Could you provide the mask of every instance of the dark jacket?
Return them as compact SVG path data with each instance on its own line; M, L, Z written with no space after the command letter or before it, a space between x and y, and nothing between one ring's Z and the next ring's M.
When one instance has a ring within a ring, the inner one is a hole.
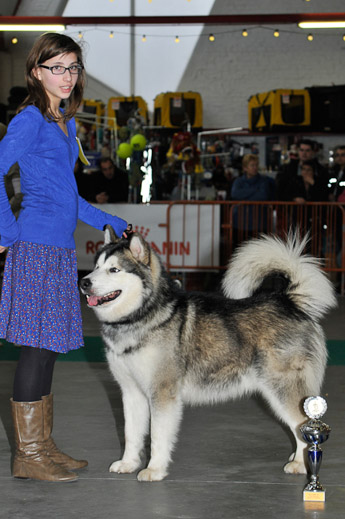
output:
M281 170L276 177L276 199L279 201L292 201L294 197L293 192L296 178L298 177L299 160L293 158L289 163L283 166ZM313 159L315 175L322 181L323 185L327 186L328 180L328 173L326 168L315 159L314 161Z
M128 202L128 193L129 185L128 176L127 172L115 167L115 172L113 178L109 179L105 177L101 171L94 173L91 177L91 192L89 200L92 202L96 202L96 195L102 192L106 192L109 198L108 203Z
M302 176L296 176L293 181L291 189L292 197L292 201L296 198L303 198L309 202L315 202L328 201L328 189L327 185L324 180L318 177L314 177L314 185L310 185L308 189L306 189Z

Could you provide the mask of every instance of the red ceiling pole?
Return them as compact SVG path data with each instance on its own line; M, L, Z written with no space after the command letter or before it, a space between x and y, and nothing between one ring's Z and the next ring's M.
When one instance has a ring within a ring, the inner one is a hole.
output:
M283 24L297 24L303 21L341 21L345 20L345 12L343 13L306 13L284 14L262 14L228 15L190 16L157 16L153 17L149 16L107 17L70 17L48 16L37 17L23 16L0 16L0 24L25 24L29 25L40 24L84 25L191 25L195 24L202 25L249 25L266 24L270 25Z

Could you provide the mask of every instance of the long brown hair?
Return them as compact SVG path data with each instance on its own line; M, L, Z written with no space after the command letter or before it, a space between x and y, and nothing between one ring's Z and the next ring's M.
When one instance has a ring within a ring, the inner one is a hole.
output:
M36 106L47 119L53 121L58 121L51 110L49 98L40 80L36 78L33 71L40 64L58 55L63 54L75 53L79 64L83 66L82 53L81 47L71 38L63 34L53 33L45 33L38 38L32 48L28 56L26 64L26 78L28 91L28 95L18 109L18 112L27 106L32 105ZM85 81L85 75L84 70L82 70L73 89L66 108L64 112L63 120L69 120L74 116L82 100Z

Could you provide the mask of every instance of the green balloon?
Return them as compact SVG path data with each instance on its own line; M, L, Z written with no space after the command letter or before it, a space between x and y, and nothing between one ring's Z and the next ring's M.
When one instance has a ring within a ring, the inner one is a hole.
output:
M122 141L126 141L129 136L129 128L125 126L121 127L120 127L118 131L119 139Z
M140 134L136 134L131 138L130 143L131 146L134 151L140 151L144 150L146 145L147 141L144 135Z
M127 143L121 143L118 148L116 152L119 158L123 159L127 159L128 158L132 155L132 150L133 152L131 145Z

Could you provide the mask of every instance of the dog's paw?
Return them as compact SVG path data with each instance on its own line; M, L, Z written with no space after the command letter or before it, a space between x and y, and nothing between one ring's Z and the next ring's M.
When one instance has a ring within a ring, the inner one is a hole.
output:
M141 471L140 471L137 477L138 481L148 481L146 482L160 481L162 480L166 477L167 473L166 471L149 468L147 468Z
M284 467L284 472L288 474L306 474L307 472L305 464L303 461L298 461L294 460L287 463Z
M122 460L118 460L118 461L112 463L110 467L109 468L109 472L122 473L132 473L136 471L139 467L140 466L140 462L130 461L132 462L126 462Z

